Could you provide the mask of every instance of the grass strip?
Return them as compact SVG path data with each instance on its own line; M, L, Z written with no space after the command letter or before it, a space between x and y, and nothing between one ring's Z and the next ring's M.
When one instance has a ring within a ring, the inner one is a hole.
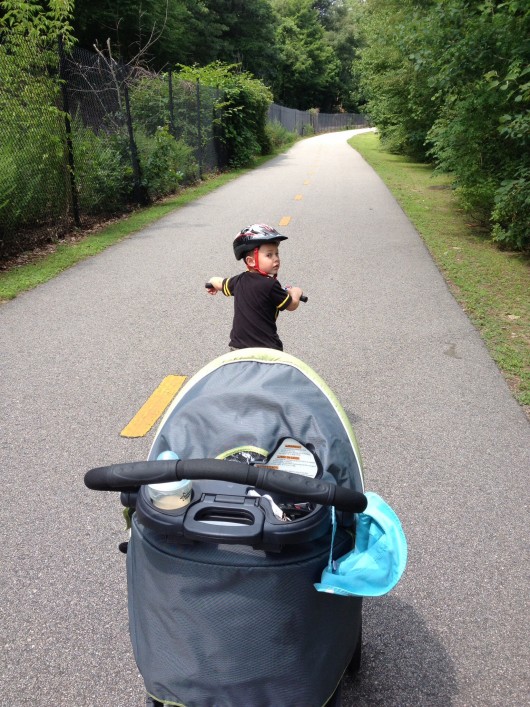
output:
M348 142L373 167L392 193L420 234L453 294L481 335L491 355L503 373L515 397L530 415L530 258L520 253L502 251L478 230L457 204L448 175L435 174L431 166L414 162L402 156L390 154L383 149L376 133L365 133L354 137Z

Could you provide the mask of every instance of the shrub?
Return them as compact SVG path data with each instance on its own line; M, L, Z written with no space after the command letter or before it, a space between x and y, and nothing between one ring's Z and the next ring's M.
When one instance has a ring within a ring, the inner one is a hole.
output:
M272 100L272 93L263 83L246 72L241 72L239 65L230 65L215 62L205 67L181 67L181 78L190 81L199 81L203 84L223 90L224 96L215 103L215 110L219 115L217 120L216 136L223 144L227 152L229 164L234 167L246 166L257 154L269 154L271 146L266 130L268 108Z
M197 176L197 167L193 157L193 150L181 140L176 140L170 135L168 127L159 127L153 137L139 131L135 135L141 164L143 185L147 188L150 197L155 198L175 192L180 184L184 181L189 181Z
M170 119L168 82L165 77L148 76L133 83L129 90L130 101L134 124L141 125L144 132L148 135L154 135L159 127L169 125Z
M74 154L75 176L80 208L84 212L93 214L105 212L113 212L123 207L132 189L132 169L126 146L126 135L114 134L110 135L102 131L96 133L91 129L84 126L77 118L72 124L72 139Z
M495 204L492 214L493 227L492 232L494 240L506 248L530 252L530 168L521 168L515 179L505 179L495 193Z
M267 122L265 129L268 141L271 146L272 150L279 149L285 146L291 145L298 139L298 135L296 133L288 131L279 121Z

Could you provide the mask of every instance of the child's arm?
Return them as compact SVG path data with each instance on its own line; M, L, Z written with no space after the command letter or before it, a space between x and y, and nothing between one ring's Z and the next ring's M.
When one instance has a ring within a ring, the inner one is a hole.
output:
M291 296L291 302L286 308L287 311L293 311L297 309L299 305L300 301L300 297L302 296L303 292L302 288L296 287L288 287L288 291Z
M207 289L208 294L215 295L222 289L223 278L219 277L210 277L207 282L213 286Z

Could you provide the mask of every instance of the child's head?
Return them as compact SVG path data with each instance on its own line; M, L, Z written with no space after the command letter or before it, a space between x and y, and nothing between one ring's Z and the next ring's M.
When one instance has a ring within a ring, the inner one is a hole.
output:
M241 230L233 242L234 253L237 260L243 259L248 269L257 271L264 275L276 276L280 263L278 251L279 242L288 238L278 233L274 228L264 224L254 224Z

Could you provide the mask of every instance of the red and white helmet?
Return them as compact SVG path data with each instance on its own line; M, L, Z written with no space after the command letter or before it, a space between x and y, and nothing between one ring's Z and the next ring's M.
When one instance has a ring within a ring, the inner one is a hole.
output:
M263 224L253 224L253 225L243 228L236 237L233 243L233 247L236 260L241 260L246 253L255 249L268 242L278 242L283 240L287 240L287 237L282 235L269 225Z

